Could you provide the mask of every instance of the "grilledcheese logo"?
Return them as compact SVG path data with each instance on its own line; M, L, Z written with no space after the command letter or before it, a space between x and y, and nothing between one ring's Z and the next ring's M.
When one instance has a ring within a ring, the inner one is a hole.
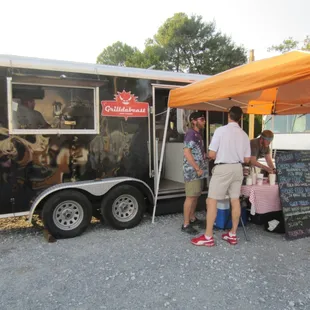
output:
M115 101L101 101L102 107L102 116L124 117L127 121L127 118L132 117L148 117L149 104L146 102L141 102L135 101L139 98L130 93L124 90L121 92L117 92L117 95L115 95Z

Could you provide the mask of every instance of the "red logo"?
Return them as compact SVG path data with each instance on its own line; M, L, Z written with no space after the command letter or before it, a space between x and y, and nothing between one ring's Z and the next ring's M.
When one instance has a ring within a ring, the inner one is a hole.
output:
M102 107L102 115L104 116L123 117L127 120L128 117L148 117L148 113L149 105L147 102L139 102L135 101L139 98L130 93L132 92L127 92L123 90L122 92L117 92L117 95L115 95L115 101L101 101Z

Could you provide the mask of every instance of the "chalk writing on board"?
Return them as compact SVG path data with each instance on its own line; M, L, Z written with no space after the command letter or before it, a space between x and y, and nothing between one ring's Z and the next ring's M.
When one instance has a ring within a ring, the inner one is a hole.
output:
M276 158L277 175L278 179L280 199L282 207L285 222L286 234L286 239L295 239L310 236L310 151L289 151L287 152L277 153Z
M303 206L301 207L297 205L298 202L297 201L295 206L294 206L292 202L291 205L293 206L285 207L285 216L295 215L304 214L309 212L310 215L310 206Z
M294 160L295 158L294 159L294 154L290 153L286 154L281 154L281 162L289 162Z

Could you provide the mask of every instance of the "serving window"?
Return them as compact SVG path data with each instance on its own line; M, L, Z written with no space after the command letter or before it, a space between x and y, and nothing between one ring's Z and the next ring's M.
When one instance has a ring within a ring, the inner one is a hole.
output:
M64 85L59 81L49 81L49 84L45 83L30 83L12 80L12 78L8 78L8 99L9 129L11 134L95 134L99 133L99 87L84 86L82 83L64 81Z

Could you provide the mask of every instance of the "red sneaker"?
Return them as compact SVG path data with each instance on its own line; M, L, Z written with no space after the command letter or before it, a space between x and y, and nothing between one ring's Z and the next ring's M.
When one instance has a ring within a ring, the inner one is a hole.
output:
M211 247L215 245L214 238L212 237L207 239L204 234L200 236L195 238L191 239L191 243L197 246L204 246Z
M222 239L226 241L232 245L236 245L238 243L237 238L237 236L236 235L232 236L231 236L229 232L228 233L224 233L222 236Z

